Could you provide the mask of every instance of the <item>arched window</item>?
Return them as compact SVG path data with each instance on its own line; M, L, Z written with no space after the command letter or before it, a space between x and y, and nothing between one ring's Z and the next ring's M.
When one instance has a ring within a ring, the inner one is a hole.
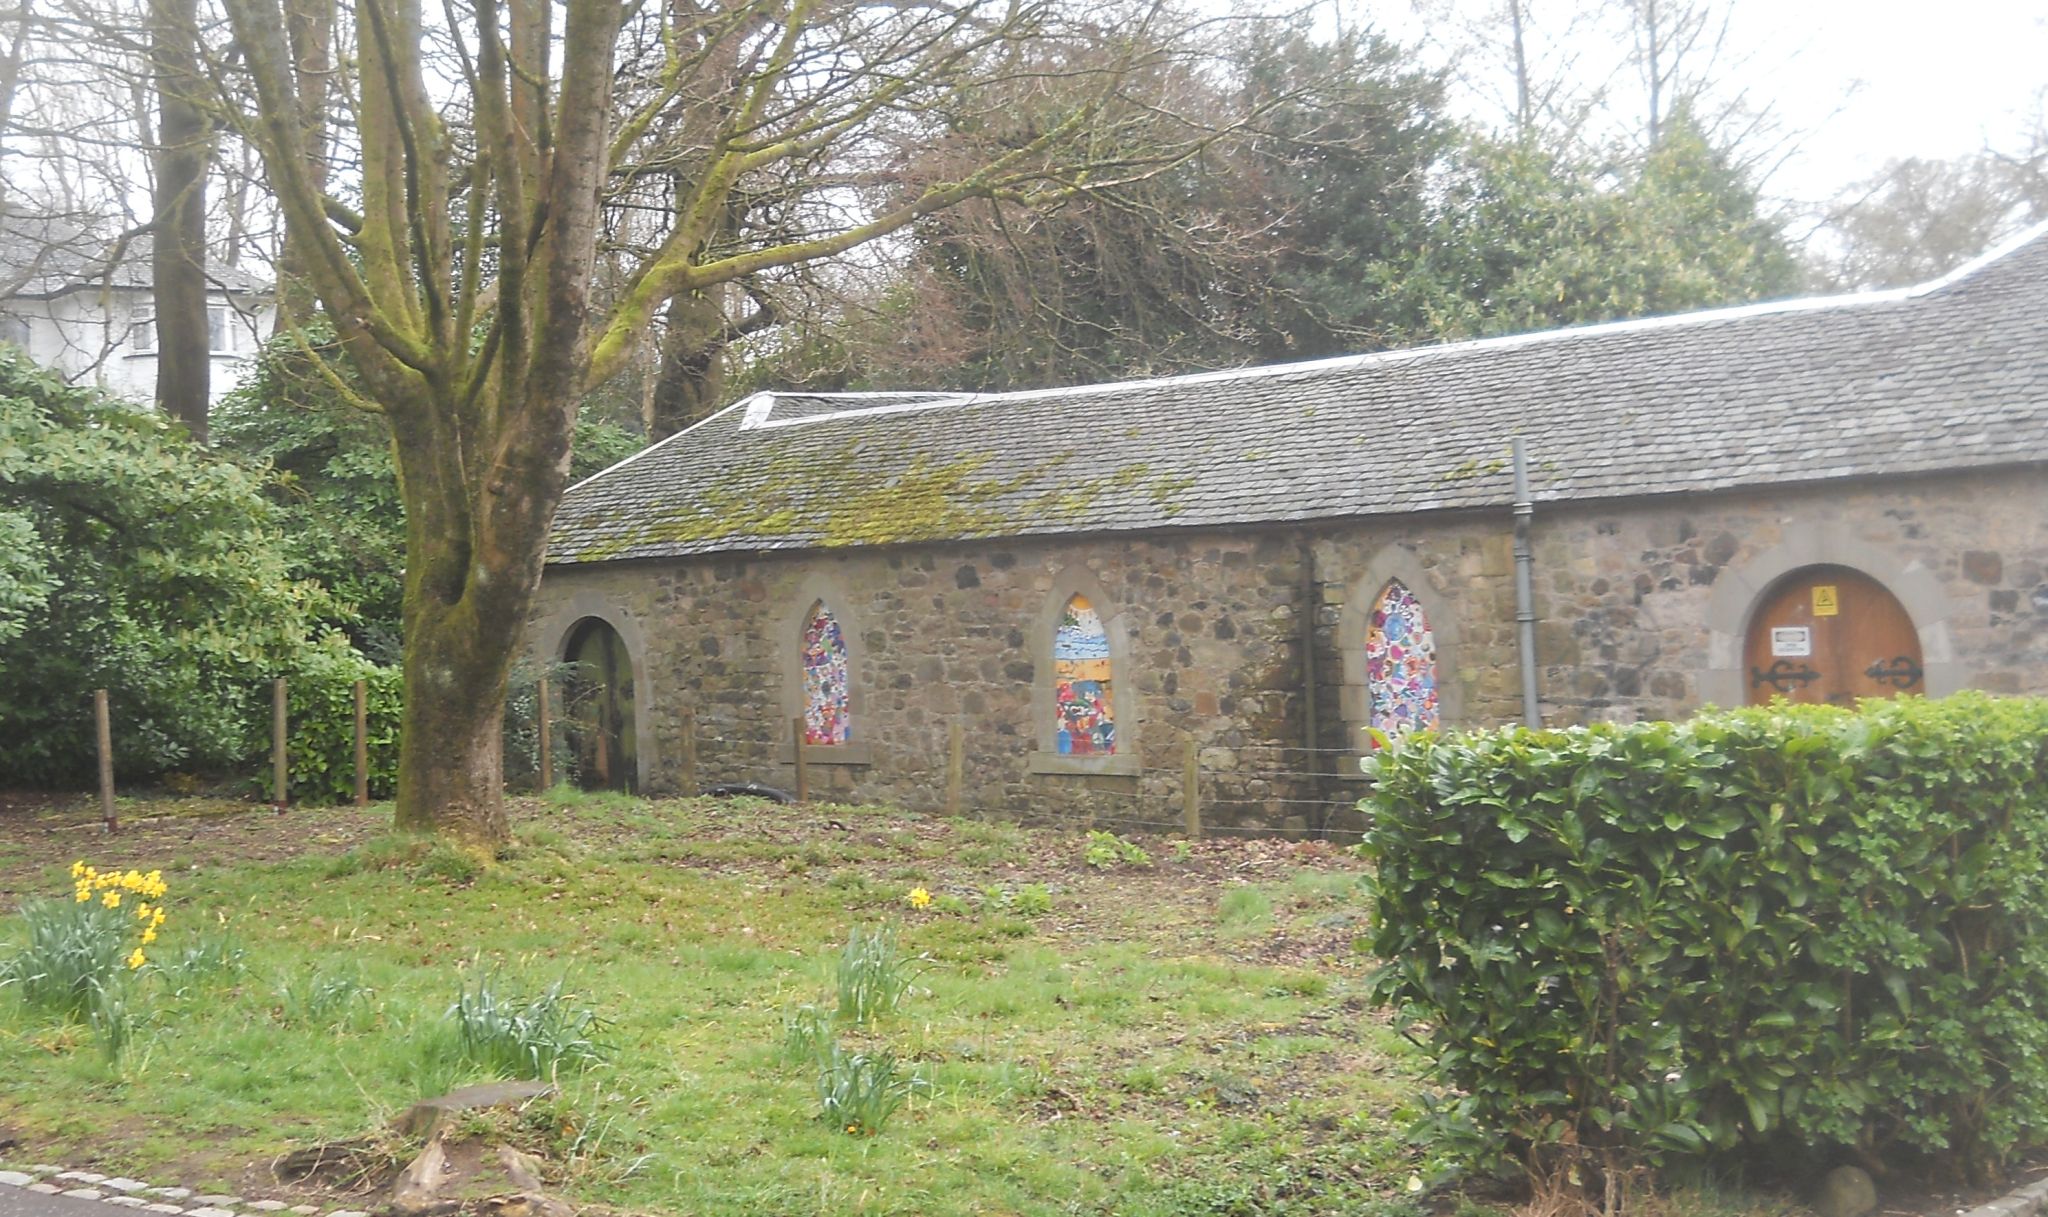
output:
M1108 637L1098 612L1087 597L1076 594L1063 606L1054 636L1055 736L1058 753L1065 755L1110 755L1116 752L1112 672Z
M1389 581L1374 603L1365 638L1367 684L1370 710L1369 725L1393 738L1413 731L1434 729L1440 724L1435 643L1420 601L1398 579Z
M849 687L847 650L839 623L822 601L814 602L805 619L802 651L805 725L804 739L807 744L836 745L848 743L850 736Z

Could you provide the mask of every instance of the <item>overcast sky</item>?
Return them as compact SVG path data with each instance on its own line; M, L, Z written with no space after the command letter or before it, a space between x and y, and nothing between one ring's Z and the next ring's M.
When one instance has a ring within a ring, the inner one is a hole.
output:
M1734 35L1741 37L1774 84L1767 89L1790 127L1807 131L1800 151L1771 182L1776 193L1815 199L1874 171L1888 159L1910 156L1950 157L1978 150L1987 142L2010 146L2027 124L2048 77L2048 0L1942 0L1938 4L1893 0L1734 0ZM1770 70L1773 57L1785 70Z
M1772 196L1809 203L1824 201L1892 159L1912 156L1948 158L1980 150L1988 142L2011 147L2026 128L2048 82L2048 0L1721 0L1729 16L1729 49L1719 73L1728 87L1746 88L1753 99L1768 100L1792 150L1766 184ZM1499 0L1398 0L1371 10L1387 31L1408 44L1446 40L1445 8L1467 16L1500 10ZM1602 34L1582 35L1564 51L1578 56L1581 89L1611 73L1619 107L1637 107L1640 87L1611 26ZM1601 0L1522 0L1534 24L1554 31ZM1507 76L1481 59L1467 64L1483 78L1492 70L1493 97L1465 96L1472 118L1499 123Z

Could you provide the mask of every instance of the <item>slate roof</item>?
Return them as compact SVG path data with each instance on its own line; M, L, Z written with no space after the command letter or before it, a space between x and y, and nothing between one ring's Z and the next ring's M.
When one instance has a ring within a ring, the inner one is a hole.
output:
M556 519L549 564L1007 536L1247 525L1503 505L1511 500L1509 439L1525 436L1536 500L1588 500L2048 462L2048 224L1944 279L1915 289L1712 311L1297 364L1113 384L995 394L757 395L570 488Z
M0 214L0 297L48 298L89 287L148 290L152 283L152 238L146 234L132 237L125 243L99 235L70 219L17 214ZM208 265L208 288L240 294L261 295L269 293L271 284L236 266Z

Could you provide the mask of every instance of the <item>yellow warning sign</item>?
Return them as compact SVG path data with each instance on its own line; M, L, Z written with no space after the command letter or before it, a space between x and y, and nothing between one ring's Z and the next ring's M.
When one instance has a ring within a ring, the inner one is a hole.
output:
M1815 617L1831 617L1839 614L1839 603L1836 585L1817 585L1812 588L1812 612Z

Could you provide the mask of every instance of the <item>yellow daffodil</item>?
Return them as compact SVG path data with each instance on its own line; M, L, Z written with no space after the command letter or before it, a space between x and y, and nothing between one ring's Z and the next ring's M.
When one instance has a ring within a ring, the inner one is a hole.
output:
M145 946L153 943L157 937L157 931L153 928L145 929L140 938L140 942Z
M138 946L128 958L127 963L130 969L138 969L145 964L146 958L142 949Z
M71 876L76 879L84 875L86 869L84 864L81 860L73 862L70 872Z
M90 890L81 886L75 892L75 898L76 902L82 903L90 900L91 896Z
M121 901L121 894L117 891L109 890L103 897L103 903L106 908L112 909L119 908Z
M920 886L911 890L907 896L907 902L915 909L924 909L930 906L932 902L932 897L926 889Z

